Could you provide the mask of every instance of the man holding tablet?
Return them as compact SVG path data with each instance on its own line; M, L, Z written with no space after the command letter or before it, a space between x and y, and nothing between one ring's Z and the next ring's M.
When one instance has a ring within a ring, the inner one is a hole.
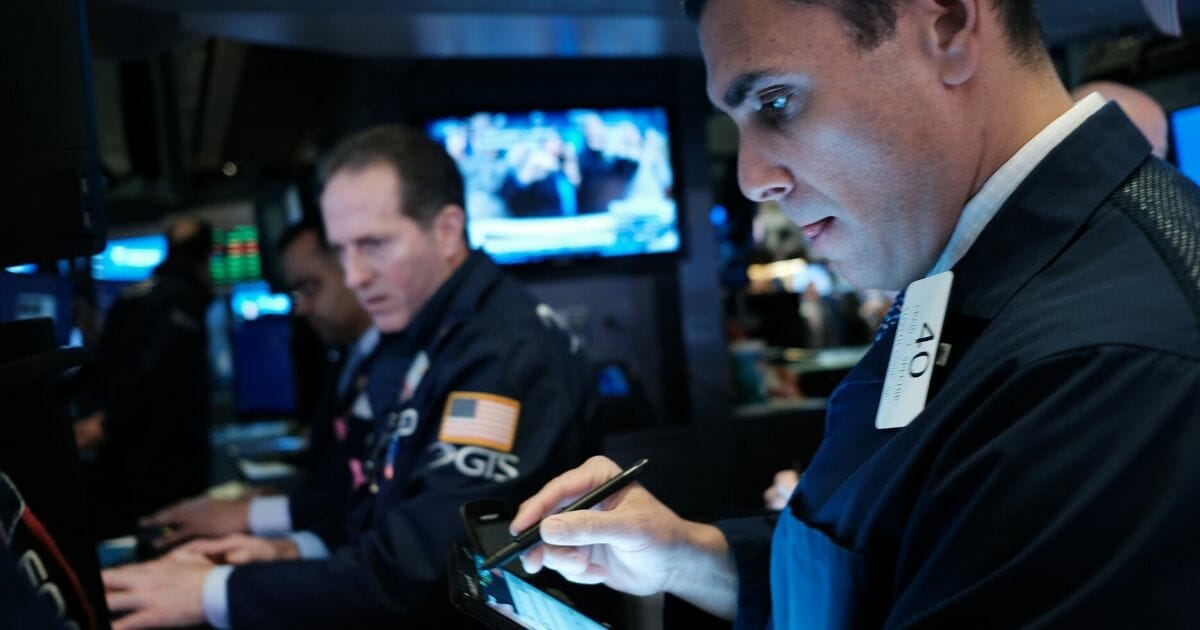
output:
M873 347L830 398L825 439L780 516L707 525L682 520L637 484L609 498L602 510L553 515L539 528L546 544L525 554L526 569L549 567L578 582L603 583L630 593L670 592L744 627L1200 627L1200 609L1192 604L1200 566L1200 324L1200 190L1150 153L1150 147L1117 106L1093 95L1073 105L1041 43L1031 0L692 0L708 71L710 99L740 127L739 174L742 189L753 201L777 201L842 275L861 287L906 290ZM617 473L615 463L598 457L555 480L523 504L511 526L518 531Z

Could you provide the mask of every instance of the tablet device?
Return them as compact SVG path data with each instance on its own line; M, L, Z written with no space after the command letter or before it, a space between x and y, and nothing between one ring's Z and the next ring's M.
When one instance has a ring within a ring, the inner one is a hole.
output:
M605 626L589 618L577 610L503 568L484 570L479 568L484 558L456 544L451 548L449 562L450 595L453 603L468 615L490 628L506 630L532 629L537 630L609 630Z

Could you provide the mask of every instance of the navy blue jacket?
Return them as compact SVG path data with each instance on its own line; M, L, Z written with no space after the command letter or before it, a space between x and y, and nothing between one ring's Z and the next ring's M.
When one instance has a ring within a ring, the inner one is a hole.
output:
M474 252L424 306L404 333L384 337L368 368L368 395L375 420L377 452L369 478L351 500L346 541L329 560L273 563L237 568L228 581L229 614L234 627L261 628L399 627L399 623L427 624L447 614L445 565L449 544L466 538L457 511L460 504L478 497L498 497L515 506L553 477L597 451L598 441L590 426L591 398L585 363L576 340L559 327L549 310L480 252ZM520 409L513 446L506 451L439 440L445 404L452 391L489 394L519 401ZM403 385L418 354L426 354L430 363L408 401L401 402ZM391 436L397 436L391 479L383 475Z
M1170 167L1148 156L1149 147L1116 106L1111 103L1083 124L1045 159L1007 201L956 268L942 342L952 344L949 366L936 368L926 409L902 430L875 430L874 417L892 336L873 347L831 399L825 438L770 540L772 524L761 520L723 523L739 569L739 627L822 627L1191 627L1200 627L1200 608L1193 602L1200 579L1200 307L1200 191Z

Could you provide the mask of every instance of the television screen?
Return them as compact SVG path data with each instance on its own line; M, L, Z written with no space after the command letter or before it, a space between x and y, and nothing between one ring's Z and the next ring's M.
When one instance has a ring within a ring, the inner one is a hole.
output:
M258 239L258 228L253 225L240 225L228 229L220 228L214 229L214 250L210 265L213 281L219 285L255 280L261 277L261 260Z
M661 108L589 109L511 113L477 113L466 117L435 119L426 129L456 159L465 179L469 240L503 264L524 263L563 258L624 256L676 252L681 243L666 111Z
M0 322L4 322L41 317L54 319L54 328L57 342L61 345L65 345L69 342L74 313L71 283L66 279L46 274L15 274L0 271Z
M255 320L263 316L274 315L289 315L291 308L291 300L287 294L272 293L266 281L255 281L257 282L240 283L233 286L230 298L232 311L236 320L245 321Z
M101 253L92 257L92 275L96 280L126 282L134 282L143 280L149 277L157 266L165 259L167 251L167 242L164 235L155 234L127 238L111 239Z
M1178 110L1172 113L1171 120L1171 125L1173 132L1173 144L1177 163L1181 171L1195 182L1200 183L1200 104L1187 108Z
M291 346L291 325L289 316L267 316L244 320L235 314L231 341L236 409L239 416L245 418L256 417L289 416L296 412L294 381L290 350Z

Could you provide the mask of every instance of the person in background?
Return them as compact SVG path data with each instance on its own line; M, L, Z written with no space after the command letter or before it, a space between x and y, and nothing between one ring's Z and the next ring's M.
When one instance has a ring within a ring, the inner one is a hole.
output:
M209 412L210 393L205 313L213 297L209 268L213 232L208 222L195 218L183 218L170 225L166 232L168 246L167 257L150 278L127 289L110 310L97 349L104 384L102 415L93 415L85 442L100 447L98 458L99 483L93 508L100 538L128 534L136 529L138 517L205 489L210 481Z
M711 101L738 124L740 187L753 201L776 201L843 278L861 287L902 290L869 351L830 397L824 437L782 514L708 524L683 520L636 482L605 501L602 509L546 515L619 472L616 463L599 457L556 479L522 505L510 526L515 532L539 523L543 544L523 556L527 571L548 567L577 582L600 583L634 594L669 592L745 628L1200 627L1200 609L1191 604L1200 575L1200 457L1200 284L1195 253L1200 250L1200 189L1159 158L1121 108L1094 95L1073 104L1042 43L1033 0L688 0L698 21Z
M1081 100L1093 93L1097 93L1103 98L1117 103L1151 145L1153 155L1161 159L1165 158L1169 149L1168 119L1161 105L1146 93L1129 86L1108 81L1096 81L1083 84L1072 90L1071 95L1075 101Z
M462 175L443 148L417 129L381 125L350 137L334 148L324 163L321 209L329 240L342 265L346 281L383 335L368 368L365 404L374 423L367 459L352 474L353 491L342 544L328 551L300 548L293 541L243 538L196 541L160 560L104 572L109 608L125 615L114 623L115 630L208 623L221 628L444 627L458 619L445 594L445 558L450 543L465 540L457 509L466 501L489 496L514 503L599 445L592 423L592 385L578 339L563 329L556 314L495 265L485 253L467 247ZM257 560L237 567L214 565L235 559Z
M311 422L306 423L311 429L306 482L302 488L288 495L247 497L235 500L220 500L203 495L178 502L142 520L143 527L168 527L170 532L155 543L165 549L187 539L245 533L268 537L289 537L298 544L316 544L306 538L317 534L326 546L337 542L351 486L348 460L360 451L361 437L369 427L370 418L356 418L349 407L366 386L362 381L365 362L379 341L379 333L351 289L345 285L342 268L328 245L320 221L307 221L290 226L278 239L283 279L293 298L293 315L309 323L335 358L326 367L325 384Z

